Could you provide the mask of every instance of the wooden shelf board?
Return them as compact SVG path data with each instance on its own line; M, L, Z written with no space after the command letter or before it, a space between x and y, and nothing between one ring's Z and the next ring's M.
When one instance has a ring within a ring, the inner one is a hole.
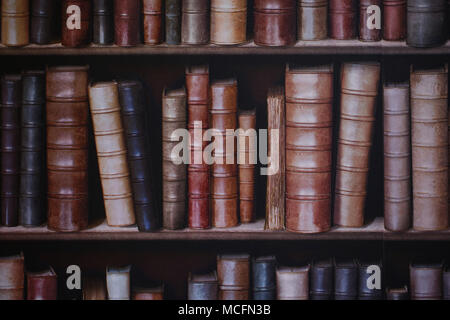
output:
M109 46L90 45L86 47L78 48L73 48L63 47L60 43L47 45L30 45L18 48L8 47L0 44L0 55L24 56L33 55L303 55L313 55L318 54L322 55L345 54L385 55L400 54L414 55L437 54L450 54L450 41L442 46L434 48L415 48L407 46L405 42L392 42L388 41L370 42L362 42L358 40L336 40L328 39L317 41L298 41L294 46L282 47L264 47L255 45L253 41L237 46L226 46L206 45L202 46L172 45L163 44L155 46L140 45L135 47L124 48L113 45Z

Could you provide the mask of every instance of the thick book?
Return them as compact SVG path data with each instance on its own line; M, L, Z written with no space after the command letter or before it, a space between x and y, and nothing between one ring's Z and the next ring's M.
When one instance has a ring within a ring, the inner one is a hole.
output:
M333 297L333 263L332 259L317 259L312 262L310 272L310 300L331 300Z
M329 7L329 36L331 39L342 40L347 40L351 39L356 38L357 34L357 18L358 0L330 0Z
M162 166L163 198L163 228L172 230L185 228L186 218L186 193L187 175L186 164L180 159L174 159L175 154L173 152L174 148L181 143L188 143L183 138L175 134L177 129L186 129L187 116L186 109L186 91L184 87L179 89L164 89L162 101L162 152L163 162ZM181 154L175 155L179 157ZM183 158L186 155L182 154Z
M93 22L93 43L101 45L111 45L114 41L114 19L113 4L113 0L95 0L92 2Z
M413 189L413 228L420 231L433 230L443 230L449 227L448 202L448 93L448 70L446 66L438 69L421 69L412 67L410 80L411 90L411 125Z
M139 0L114 0L114 18L115 40L115 44L122 47L129 47L138 45L141 42L140 37L140 21L141 9Z
M108 225L113 226L127 226L135 224L135 219L129 169L126 155L127 153L120 109L118 87L117 82L100 82L89 85L89 93L90 107L96 146L100 177L102 186L105 211Z
M165 0L165 40L167 44L172 45L179 44L181 40L181 0Z
M9 227L13 227L18 225L19 219L18 208L19 210L19 191L20 149L20 111L22 103L22 79L21 75L6 75L1 78L1 115L1 133L2 137L1 148L1 209L2 225Z
M249 300L250 278L250 255L246 254L226 254L217 256L217 272L219 288L219 300Z
M306 1L298 1L298 17L297 21L298 31L298 40L310 41L321 40L328 38L328 0L310 0Z
M101 275L102 276L96 275L89 275L83 276L82 283L82 290L83 300L107 300L107 294L106 287L105 274Z
M383 267L381 261L359 261L358 264L359 279L358 282L358 300L383 300L384 296L383 271ZM373 279L373 273L374 267L378 267L380 272L380 280L379 282Z
M47 170L48 228L52 230L72 232L81 230L86 228L88 224L88 120L89 113L88 98L88 66L58 66L56 67L48 67L46 79L47 97L46 114L47 136Z
M277 262L275 256L260 256L252 258L252 284L253 300L275 300L276 296L276 274Z
M29 44L29 18L30 14L29 10L29 0L17 0L13 1L7 0L1 0L1 40L3 45L13 47L20 47Z
M247 27L247 0L238 0L234 1L224 0L211 0L211 32L210 30L211 43L218 45L236 45L244 43L246 41Z
M415 262L412 262L409 267L410 285L410 290L411 300L438 300L442 299L442 290L443 268L443 263L428 264L424 264Z
M144 99L144 90L141 82L137 81L121 81L119 84L119 96L121 107L122 117L126 140L128 161L131 177L131 184L133 192L134 205L137 224L140 231L145 232L150 232L159 229L161 224L161 219L155 196L153 179L154 175L152 170L148 128L145 120L147 117Z
M405 39L406 35L406 10L407 0L383 0L383 7L382 17L383 21L382 25L383 39L390 41L400 41Z
M340 123L339 129L334 210L334 223L339 226L352 227L362 227L364 223L364 215L367 190L367 183L369 168L369 158L372 142L379 82L380 76L380 64L376 62L366 62L362 63L346 63L342 65L341 82Z
M22 86L21 135L20 185L19 208L19 221L22 226L33 227L41 225L45 221L44 207L45 203L43 202L45 186L44 156L45 152L44 135L44 118L46 93L45 82L45 71L28 71L23 74Z
M384 145L384 222L386 229L393 231L404 231L410 228L411 220L411 167L410 106L409 101L410 97L408 84L385 84L383 90L383 105L384 113L383 117Z
M130 300L131 288L131 265L126 266L118 266L120 267L108 266L106 269L106 282L107 294L108 300Z
M55 27L57 17L56 13L56 2L53 0L35 0L30 2L31 6L30 35L30 42L36 44L43 45L51 43L55 38L56 33L54 29Z
M27 285L27 300L57 300L58 297L57 290L58 283L56 274L52 267L45 268L47 269L36 271L26 271Z
M380 41L381 39L382 32L381 28L377 28L375 24L374 25L375 20L374 19L372 7L375 6L381 9L382 5L382 0L359 0L359 41L371 42ZM379 18L381 17L374 17Z
M294 66L288 65L286 69L286 202L286 229L293 232L310 233L324 232L330 230L331 220L331 178L332 156L333 82L333 65L309 67Z
M209 4L210 0L182 0L181 35L181 43L186 44L193 45L197 45L204 44L208 43L210 38L209 27Z
M22 252L21 253L8 256L0 256L0 300L24 300L24 257Z
M63 46L70 47L77 47L84 46L90 43L91 39L91 0L63 0L62 3L61 42Z
M353 259L344 259L338 258L334 260L334 300L356 300L358 293L358 268L357 261Z
M309 300L309 281L310 265L298 267L290 267L284 266L278 267L276 272L277 290L277 300Z
M143 33L144 43L147 45L154 45L158 44L162 42L162 38L163 28L162 22L163 0L142 0L143 26Z
M218 272L214 271L209 273L189 273L188 278L188 300L218 300L218 280L217 273Z

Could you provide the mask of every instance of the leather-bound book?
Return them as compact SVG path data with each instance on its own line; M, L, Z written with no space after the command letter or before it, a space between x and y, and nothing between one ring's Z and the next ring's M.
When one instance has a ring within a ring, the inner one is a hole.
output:
M133 192L135 217L138 227L141 232L150 232L159 229L161 224L161 218L156 205L156 200L154 195L153 174L151 164L149 141L149 136L145 119L147 115L145 111L144 94L142 83L138 81L121 81L118 85L123 124L126 138L127 152L129 168L131 177L131 185Z
M143 20L143 33L144 43L147 45L154 45L158 44L162 42L162 20L163 0L143 0L142 4Z
M411 155L410 130L409 85L405 84L388 84L383 87L384 129L384 216L385 228L392 231L404 231L410 228L411 222Z
M89 110L88 103L88 66L62 66L58 67L48 67L46 77L47 98L46 113L47 135L47 172L48 184L47 188L48 210L48 228L52 230L72 232L81 230L87 227L88 223L88 117Z
M358 293L358 266L355 260L351 259L335 259L334 264L334 296L335 300L356 300Z
M448 206L448 104L448 69L446 65L442 68L425 70L412 68L410 81L411 85L412 151L413 195L413 226L415 230L443 230L449 227Z
M210 38L209 9L210 5L208 0L182 0L182 12L181 35L181 43L186 44L195 45L208 43Z
M105 276L88 275L83 277L82 288L83 300L107 300L106 284L105 280Z
M24 300L24 258L23 253L9 256L0 256L0 300Z
M3 45L14 47L24 46L29 44L29 0L1 0L1 40Z
M239 129L243 130L238 133L238 152L239 176L239 203L240 223L252 223L255 219L255 173L257 158L256 116L256 109L251 110L240 110L238 117Z
M300 0L298 3L298 40L322 40L327 38L328 34L328 0Z
M380 41L382 33L381 29L376 27L375 20L369 18L373 17L374 12L371 10L368 11L368 8L372 6L377 6L381 9L382 0L359 0L359 6L360 10L359 19L359 40L362 41L372 42L376 41Z
M256 0L254 3L254 40L255 44L263 46L285 46L294 44L296 40L296 0Z
M20 113L22 98L22 79L20 75L6 75L1 78L1 133L2 137L1 146L1 208L2 225L9 227L13 227L18 225L19 219L18 211L20 156Z
M108 300L130 300L130 288L131 266L115 267L106 267L106 283Z
M309 300L309 279L310 265L301 267L279 267L276 272L277 290L277 300Z
M253 300L275 300L276 296L276 272L277 264L275 256L260 256L252 259L252 274Z
M443 266L441 263L437 264L423 264L411 263L409 267L410 278L411 296L411 300L442 300L442 284Z
M181 0L166 0L165 5L165 40L167 44L174 45L179 44L181 40Z
M163 93L162 118L162 153L163 159L162 170L163 192L163 228L172 230L184 228L185 224L186 216L185 212L186 208L186 186L187 174L186 165L182 162L181 164L177 164L178 159L173 159L172 151L174 147L181 143L181 138L174 135L174 131L178 129L186 129L186 92L184 88L181 89L165 89Z
M250 269L250 256L247 254L226 254L226 255L217 255L217 271L219 287L219 300L249 300Z
M29 271L26 273L27 281L27 300L57 300L57 287L58 285L57 280L57 276L53 269L50 267L44 270L33 272Z
M386 300L409 300L409 293L408 288L409 287L405 286L401 288L387 288L386 291Z
M381 300L385 297L383 295L384 291L383 287L382 276L383 268L381 262L358 262L358 270L359 274L358 287L358 300ZM373 267L379 267L381 274L381 279L380 288L377 287L375 281L371 278L374 271Z
M330 0L329 25L330 25L329 34L330 38L340 40L346 40L355 38L357 35L357 0Z
M188 300L218 300L218 282L217 273L218 272L214 271L209 273L199 274L189 273L188 280Z
M383 21L382 25L383 39L390 41L400 41L405 39L406 35L406 0L383 0L383 12L382 17Z
M446 300L450 300L450 267L448 266L446 266L443 273L443 299Z
M62 20L61 24L62 30L61 34L62 38L61 42L63 46L70 47L78 47L87 45L91 39L91 0L62 0Z
M285 225L285 135L285 100L283 87L275 87L268 90L267 106L268 120L268 156L270 160L268 166L267 186L266 197L266 214L265 229L270 230L283 230Z
M30 2L31 7L30 34L30 42L36 44L44 45L49 43L54 40L55 34L54 29L56 21L56 10L55 1L51 0L35 0Z
M211 43L218 45L235 45L244 43L246 41L247 23L247 0L238 0L234 1L224 0L211 0Z
M114 0L114 20L115 40L115 44L122 47L130 47L138 45L140 42L140 13L141 15L140 0Z
M287 65L286 70L286 189L286 229L293 232L310 233L323 232L329 230L331 223L331 169L333 91L333 66L329 65L313 67L296 67Z
M113 226L128 226L135 223L135 219L129 169L126 154L127 152L125 144L124 132L120 112L118 86L116 82L101 82L90 85L89 92L90 107L95 138L100 176L102 186L105 211L108 225Z
M210 127L216 129L220 136L215 138L216 145L214 157L215 162L212 166L211 199L212 223L214 227L221 228L232 227L238 225L238 185L236 157L236 149L228 150L226 143L227 138L234 141L234 137L226 133L227 129L235 130L237 126L237 119L236 121L238 91L236 79L227 79L213 82L211 88L212 100L210 112L211 120ZM234 160L232 165L226 158Z
M164 300L164 285L159 285L157 286L145 288L141 287L133 287L132 292L132 299L130 300Z
M311 266L310 274L310 300L331 300L333 296L333 263L332 259L328 259L324 260L314 260Z
M92 4L93 8L93 43L100 45L111 45L114 41L114 25L113 0L94 0Z
M425 0L408 0L407 5L407 45L415 47L434 47L439 46L445 42L448 36L447 19L447 0L437 0L433 1Z
M345 63L342 68L341 81L340 125L339 132L337 162L336 185L334 209L334 223L339 226L352 227L362 227L364 223L364 214L367 189L367 181L369 169L369 156L372 143L373 130L375 119L375 110L380 74L380 66L378 62L368 63Z
M44 208L43 195L45 177L44 166L44 128L45 94L46 90L45 85L45 71L30 71L23 74L21 122L21 149L20 172L19 220L20 224L27 227L33 227L41 225L44 221Z
M210 173L210 166L204 162L203 153L205 143L203 139L204 130L207 130L209 126L209 115L208 111L210 102L209 66L205 65L191 66L186 68L186 80L188 111L188 128L190 132L191 139L190 152L190 163L188 167L188 226L192 229L205 229L210 227L209 199L210 191L209 175Z

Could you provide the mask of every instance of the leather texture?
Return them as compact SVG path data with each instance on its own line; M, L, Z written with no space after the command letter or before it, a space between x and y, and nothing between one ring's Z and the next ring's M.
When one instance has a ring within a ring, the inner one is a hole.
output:
M360 20L359 25L359 40L368 42L381 41L382 30L377 28L369 29L368 26L369 18L373 15L373 11L368 10L369 7L375 5L381 9L382 5L382 0L360 0L359 3L360 12L359 16Z
M181 138L172 137L173 132L178 129L185 129L187 120L186 109L186 90L183 88L179 89L165 89L163 93L162 114L162 153L163 159L162 170L163 192L163 225L165 229L181 229L185 227L186 219L186 196L187 174L186 165L182 163L178 165L174 163L171 155L173 148L181 142Z
M254 3L254 40L255 44L263 46L284 46L293 45L296 40L296 18L295 14L296 4L296 0L256 0Z
M232 1L226 0L211 0L211 43L218 45L235 45L244 43L246 41L247 25L247 0L236 0Z
M182 4L181 41L184 44L196 45L208 43L210 38L209 10L210 6L209 0L182 0Z
M154 45L158 44L162 42L162 33L163 29L162 26L162 22L163 0L142 0L143 24L143 33L144 43L147 45Z
M314 40L322 40L327 38L328 34L328 0L299 0L298 3L298 32L297 30L299 40L305 40L309 41Z
M164 285L158 285L160 286L146 288L136 287L133 288L132 293L132 300L164 300Z
M100 45L111 45L114 41L114 33L113 0L95 0L92 2L93 10L93 43Z
M411 263L409 268L410 276L411 296L411 300L438 300L442 299L442 288L443 264L421 264Z
M335 300L356 300L358 293L358 266L355 260L351 259L335 259L334 264L334 292Z
M253 291L253 300L261 301L268 300L276 300L276 287L275 289L267 290Z
M120 81L118 88L124 129L126 138L128 162L131 178L131 184L133 192L135 214L138 227L141 232L150 232L159 229L161 225L161 216L157 209L157 203L155 196L153 181L153 173L151 163L151 155L150 153L148 127L145 120L147 116L145 111L144 94L144 90L141 82L137 81Z
M180 43L181 39L181 0L165 0L165 40L167 44L171 45L175 45Z
M256 109L251 110L240 110L238 116L238 121L239 129L243 130L238 135L238 150L239 186L239 203L240 223L250 223L254 221L256 214L255 201L256 197L255 180L256 179L255 174L257 158L256 116ZM254 138L247 135L248 131L250 134L254 133Z
M330 0L329 4L330 8L329 17L329 23L330 25L329 30L329 34L330 38L340 40L347 40L355 38L357 35L357 0Z
M138 0L114 0L114 18L115 40L115 44L122 47L130 47L138 45L140 42L140 19L141 9L140 4L142 3Z
M63 46L70 47L78 47L87 45L91 39L91 0L63 0L62 5L62 33L61 31L62 38L61 42ZM71 6L77 6L80 10L80 28L78 29L75 23L71 23L75 19L72 14L77 14L77 11Z
M214 153L215 161L212 166L211 183L211 200L212 222L213 226L219 228L228 228L238 225L238 173L236 161L232 164L226 164L226 157L236 159L236 149L228 151L226 145L226 130L231 129L235 130L237 127L237 107L238 91L236 79L226 79L214 81L211 86L212 102L210 112L210 127L216 129L221 135L221 142L216 142L215 155ZM217 164L221 162L225 164Z
M272 295L276 293L276 274L277 262L275 256L261 256L252 258L252 276L253 298L258 297L263 298Z
M386 296L386 300L409 300L409 293L408 288L409 287L405 286L401 288L389 288L385 291L387 291Z
M411 85L412 151L413 195L413 228L420 231L433 230L442 230L447 229L449 224L448 213L448 85L448 70L446 66L439 69L417 69L412 66L410 81Z
M26 46L29 42L29 0L2 0L1 5L1 36L2 44L6 46L15 47Z
M46 109L47 139L47 170L48 184L47 188L48 210L48 229L68 232L79 231L86 228L88 224L88 135L88 115L89 111L88 102L88 66L58 66L60 67L48 67L46 77L47 102Z
M361 227L364 223L365 202L367 193L367 183L369 168L369 156L372 143L373 128L375 120L376 104L380 74L380 65L376 62L368 62L364 63L346 63L342 65L341 82L340 125L339 130L334 211L334 223L339 226L352 227Z
M36 44L45 45L43 44L48 44L54 40L55 36L54 27L56 23L56 17L57 19L55 1L51 0L35 0L30 2L31 8L30 31L30 42Z
M131 266L125 266L121 267L106 267L106 286L107 290L108 300L130 300L130 280Z
M310 276L310 296L311 300L331 300L333 293L333 262L331 258L326 260L314 260L311 265Z
M117 82L100 82L90 85L89 92L90 108L95 138L100 177L102 186L105 211L108 225L113 226L127 226L135 224L135 219L129 169L126 156L127 152L125 142L124 133L120 111L118 87Z
M276 272L277 286L277 300L309 300L309 278L310 266L296 267L279 267Z
M383 272L383 267L381 263L376 261L374 262L363 261L358 263L359 274L358 289L359 287L358 298L360 300L381 300L384 298L383 277L382 278ZM379 266L381 273L381 281L379 289L370 287L368 284L374 284L372 277L373 271L369 268L372 266Z
M18 205L19 191L20 149L20 113L22 102L22 80L21 75L6 75L1 78L1 103L1 176L1 211L2 223L4 226L11 227L17 226L19 222Z
M90 275L83 277L82 288L83 300L107 300L107 293L106 288L105 275L102 276Z
M391 231L404 231L410 228L411 222L411 168L410 119L410 92L408 84L392 84L383 86L383 100L384 114L383 118L384 142L384 216L385 228Z
M188 280L188 300L218 300L218 279L216 271L212 271L214 272L199 274L189 273Z
M415 47L435 47L441 45L446 41L448 33L447 22L447 5L446 0L437 0L433 1L425 0L409 0L407 3L407 45Z
M383 38L384 40L393 41L400 41L405 39L406 35L406 0L383 0L383 12L382 16L383 22L382 26Z
M45 71L28 71L23 74L22 79L22 99L21 122L21 149L20 172L19 221L21 226L32 227L40 226L44 221L44 195L42 191L45 190L44 166L44 127L45 95Z
M229 300L233 301L238 300L249 300L249 291L247 290L229 290L221 288L219 291L219 300Z
M222 255L217 255L217 269L218 281L221 291L239 291L246 290L247 294L250 287L250 256L247 254L226 254Z
M35 272L26 272L27 280L27 300L57 300L58 297L57 292L57 287L58 283L57 280L57 276L53 269L50 266L49 268L41 271Z
M209 199L210 191L210 166L205 163L203 156L204 145L203 138L204 130L208 130L209 124L210 86L209 73L209 66L205 65L187 67L185 75L186 80L188 111L188 128L190 132L191 140L190 150L191 160L188 169L188 226L192 229L207 229L211 226L209 209L210 205Z
M24 257L22 253L14 255L8 256L0 256L0 300L24 300Z
M286 77L285 81L286 91L286 230L303 233L317 233L329 230L331 223L331 170L332 160L331 156L332 142L333 76L333 66L329 65L312 67L297 67L288 65L286 69Z

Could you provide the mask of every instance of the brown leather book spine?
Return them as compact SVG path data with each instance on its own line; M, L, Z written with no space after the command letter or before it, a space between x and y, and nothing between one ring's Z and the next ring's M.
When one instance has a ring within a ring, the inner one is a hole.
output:
M298 3L298 39L310 41L311 40L322 40L327 38L328 34L328 0L299 0Z
M209 127L208 113L210 100L209 65L187 67L186 72L186 80L188 111L188 127L191 139L190 150L190 163L188 167L188 226L192 229L206 229L210 227L209 199L210 191L209 175L210 173L210 166L204 162L203 154L205 143L203 140L204 131Z
M237 126L237 101L238 95L237 80L233 79L228 80L216 81L212 83L211 90L212 100L210 112L211 120L210 127L216 130L219 136L214 138L217 145L215 149L214 162L212 166L211 197L212 222L214 227L221 228L235 227L238 223L238 180L237 175L236 152L236 148L228 149L226 140L234 142L234 132Z
M164 285L158 285L160 286L149 288L143 288L137 287L133 288L131 300L164 300Z
M162 167L163 195L163 228L172 230L185 228L186 192L186 180L187 176L185 163L178 164L174 161L181 159L174 159L172 154L174 147L181 143L181 138L174 136L174 131L178 129L186 129L186 92L184 88L181 89L165 89L163 93L162 120L162 147L163 163Z
M182 5L181 40L182 44L188 44L192 45L199 44L204 44L208 43L210 38L209 25L209 0L183 0Z
M47 100L46 113L47 135L47 167L48 185L47 189L48 205L48 228L52 230L72 232L81 230L87 227L88 223L88 129L88 66L64 66L60 67L49 67L46 74Z
M101 276L89 275L83 277L82 288L83 300L107 300L107 296L105 279L105 275Z
M405 39L406 35L406 0L383 0L383 15L382 13L383 23L382 27L383 33L383 39L390 41L400 41Z
M268 166L267 186L266 197L266 211L265 230L283 230L285 225L285 134L285 108L284 87L275 87L269 89L267 101L268 125L268 155L270 160Z
M330 0L329 7L330 5L330 12L329 16L330 22L330 27L329 34L330 38L340 40L346 40L355 38L357 34L357 0Z
M412 161L413 183L413 226L415 230L442 230L448 228L448 141L448 70L446 65L444 68L431 70L411 69L411 87Z
M372 143L373 130L375 119L375 110L380 74L380 64L375 63L345 63L342 68L341 83L340 123L338 145L335 199L334 208L334 223L339 226L354 227L362 227L364 223L365 200L367 193L367 182L369 167L369 156Z
M219 287L219 300L249 300L250 276L250 256L247 254L237 254L235 255L231 254L229 255L218 255L217 260L217 272Z
M144 39L144 43L148 45L155 45L161 43L162 39L162 10L163 0L143 0L143 6L142 10L143 14L143 25Z
M384 216L385 228L392 231L404 231L409 229L411 221L411 157L410 130L409 85L393 85L384 85L383 95L384 117Z
M359 31L359 37L360 41L365 41L369 42L380 41L381 39L381 29L376 27L376 20L379 17L373 16L375 11L371 10L367 10L372 6L377 6L381 9L381 0L359 0L360 8L360 13L359 18L360 16ZM377 21L380 23L382 21Z
M35 272L27 272L27 300L57 300L57 276L53 269L50 267L46 270Z
M240 223L252 223L255 219L255 173L257 158L257 144L256 121L256 109L251 110L242 110L239 112L238 119L239 127L240 131L238 135L238 155L239 177L239 201Z
M135 219L129 169L126 154L125 141L119 102L118 86L116 82L100 82L89 86L89 92L90 106L95 138L101 183L103 192L103 197L108 226L127 226L135 224Z
M333 66L301 67L292 67L288 65L286 69L286 202L286 229L293 232L310 233L323 232L329 230L331 223L331 201L332 127L333 89Z
M10 256L0 256L0 300L24 300L24 258L23 253Z
M247 21L247 0L237 0L233 1L225 0L211 0L211 43L218 45L236 45L244 43L246 41Z
M138 45L140 42L140 15L141 11L140 6L140 0L114 0L114 12L115 44L122 47L129 47Z
M443 264L423 264L411 263L409 267L410 280L411 294L411 300L442 300L442 290L443 268Z
M310 268L308 264L308 266L290 268L292 267L279 267L276 272L277 286L277 300L309 300L309 272Z
M2 0L1 5L1 38L2 42L5 46L18 47L29 44L29 0Z
M61 42L63 46L70 47L78 47L86 45L90 42L91 34L91 0L63 0L62 5L62 33L61 31L62 38Z

